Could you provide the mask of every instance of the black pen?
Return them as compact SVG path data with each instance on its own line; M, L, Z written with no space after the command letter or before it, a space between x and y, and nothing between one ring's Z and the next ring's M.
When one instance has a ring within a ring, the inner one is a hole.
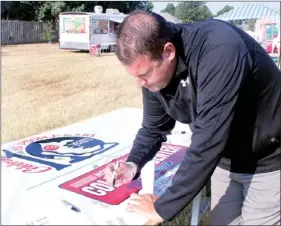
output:
M65 206L70 207L71 210L75 212L81 212L81 210L76 206L69 202L65 200L61 200L64 204Z

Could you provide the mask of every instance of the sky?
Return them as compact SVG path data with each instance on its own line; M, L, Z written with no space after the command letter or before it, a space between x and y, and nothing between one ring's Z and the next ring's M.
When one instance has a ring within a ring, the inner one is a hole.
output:
M226 5L229 5L235 7L239 6L239 5L247 3L248 2L226 2L221 1L217 2L208 2L207 5L212 12L214 14L221 9ZM154 6L153 11L157 13L158 13L163 9L164 9L169 2L170 1L162 2L158 1L156 2L152 2ZM259 0L258 4L259 3L274 9L279 9L280 12L280 2L274 1L276 2L260 2ZM175 6L179 3L177 2L170 2L173 3Z

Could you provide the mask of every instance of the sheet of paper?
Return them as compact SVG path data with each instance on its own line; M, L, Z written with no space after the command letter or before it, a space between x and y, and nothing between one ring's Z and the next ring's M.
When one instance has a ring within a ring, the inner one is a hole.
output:
M154 194L154 189L155 171L155 164L154 160L150 160L143 168L142 167L141 174L142 190L138 193L143 194Z

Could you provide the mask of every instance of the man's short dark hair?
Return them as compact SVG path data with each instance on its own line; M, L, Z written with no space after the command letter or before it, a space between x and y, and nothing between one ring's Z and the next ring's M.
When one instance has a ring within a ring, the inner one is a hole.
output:
M171 28L163 17L155 13L148 12L144 11L135 11L126 17L119 27L116 33L116 48L115 52L119 60L123 63L128 65L132 63L136 58L143 55L147 55L156 60L162 60L162 55L163 49L165 44L170 41L173 34Z

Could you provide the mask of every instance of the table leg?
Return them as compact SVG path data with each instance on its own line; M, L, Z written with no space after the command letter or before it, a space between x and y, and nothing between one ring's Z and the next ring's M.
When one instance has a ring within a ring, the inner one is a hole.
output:
M192 203L192 212L191 221L191 225L199 225L200 212L200 208L202 192L201 190L193 200Z

